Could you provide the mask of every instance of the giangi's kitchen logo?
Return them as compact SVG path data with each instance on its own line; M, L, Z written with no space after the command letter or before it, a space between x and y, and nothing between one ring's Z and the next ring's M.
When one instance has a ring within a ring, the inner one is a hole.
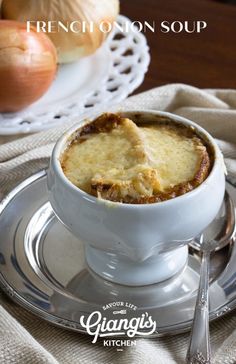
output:
M135 336L148 336L156 332L156 321L146 312L137 314L137 306L127 302L112 302L103 306L101 311L94 311L87 317L81 315L80 322L81 326L84 327L89 335L93 336L92 342L93 344L97 342L98 338L104 338L103 342L104 346L115 346L119 348L123 346L132 346L136 345Z

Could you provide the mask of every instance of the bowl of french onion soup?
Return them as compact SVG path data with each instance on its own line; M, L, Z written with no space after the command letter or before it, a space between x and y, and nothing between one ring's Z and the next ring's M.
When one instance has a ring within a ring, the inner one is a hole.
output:
M129 111L120 113L105 113L92 120L85 120L82 125L75 126L63 135L56 144L52 153L48 175L49 200L56 215L70 231L84 243L86 261L89 268L102 277L113 282L133 286L152 284L163 281L175 275L185 267L188 256L187 244L205 228L215 217L222 203L225 189L225 175L222 155L216 143L206 130L189 120L170 113L155 111Z

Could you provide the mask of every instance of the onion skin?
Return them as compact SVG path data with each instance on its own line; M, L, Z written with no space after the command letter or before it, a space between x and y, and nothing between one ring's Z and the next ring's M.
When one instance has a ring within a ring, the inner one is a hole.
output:
M16 112L28 106L40 98L47 90L51 84L55 76L57 68L57 56L55 47L50 40L45 34L36 32L33 27L28 34L26 30L26 24L14 21L0 20L0 108L0 112Z
M95 31L76 34L71 31L67 32L62 31L58 32L47 33L57 49L59 63L66 63L73 62L81 58L89 55L95 52L103 43L109 34L100 31L99 26L102 21L113 23L116 19L119 12L119 0L11 0L3 0L2 5L2 15L4 19L9 19L18 20L24 22L29 21L53 21L65 23L75 21L93 22Z

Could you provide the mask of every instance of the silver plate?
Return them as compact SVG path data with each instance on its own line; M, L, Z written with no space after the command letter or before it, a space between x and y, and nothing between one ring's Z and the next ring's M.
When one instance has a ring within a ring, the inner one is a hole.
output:
M46 171L40 171L23 182L2 201L0 208L0 283L5 292L15 301L40 317L54 324L80 332L86 332L79 322L79 318L82 314L86 316L110 302L130 302L136 306L139 313L148 312L157 323L158 335L178 333L189 329L192 321L198 283L200 262L199 257L190 250L188 264L184 270L173 278L162 283L141 287L128 287L106 281L99 277L88 269L84 261L83 244L70 234L55 216L47 199ZM211 261L210 312L210 319L213 320L227 313L236 307L236 245L233 240L224 249L214 254ZM236 188L229 184L227 188L232 198L236 203Z

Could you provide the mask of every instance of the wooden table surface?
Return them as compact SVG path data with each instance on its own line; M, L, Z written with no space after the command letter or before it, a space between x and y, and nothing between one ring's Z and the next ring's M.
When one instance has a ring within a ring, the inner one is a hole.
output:
M211 0L138 0L131 1L127 0L120 0L121 4L121 13L127 16L132 20L155 22L155 34L149 31L145 33L150 48L151 56L151 63L143 84L134 92L137 93L155 87L169 83L187 83L202 88L236 88L236 5L227 4ZM207 22L208 26L203 32L190 34L186 33L162 33L160 30L160 25L163 20L172 21L178 20L183 21L203 20Z

